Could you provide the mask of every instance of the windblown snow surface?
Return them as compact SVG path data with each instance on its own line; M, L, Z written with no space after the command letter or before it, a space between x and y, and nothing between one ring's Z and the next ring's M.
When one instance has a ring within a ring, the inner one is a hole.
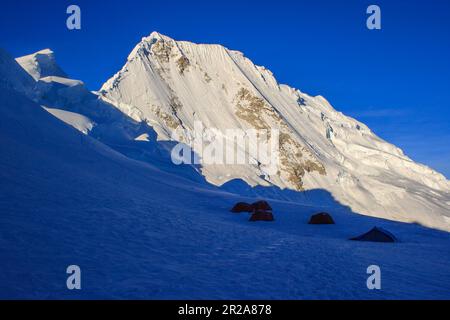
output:
M273 178L276 183L256 183L254 168L243 168L247 175L224 184L212 181L214 168L208 171L192 166L176 166L171 163L168 152L175 142L169 140L168 130L163 122L150 121L153 113L139 106L138 101L118 102L119 95L105 86L101 97L85 88L81 82L66 79L59 74L31 77L5 52L0 50L0 291L0 298L26 298L45 299L56 298L243 299L450 299L450 233L415 224L366 216L350 205L343 204L324 186L310 187L306 174L301 192L283 184L283 177ZM423 221L446 221L439 206L448 210L449 202L439 202L448 192L440 175L410 161L398 151L397 156L417 170L425 170L414 175L418 187L404 190L405 195L421 190L420 199L429 206L422 210ZM228 211L237 201L256 201L263 194L273 207L276 221L272 223L249 223L247 214L233 215ZM391 244L354 242L347 239L367 231L374 226L383 227L396 235L401 242ZM66 267L75 264L82 269L82 291L66 289ZM366 286L368 265L379 265L382 272L382 289L371 291ZM310 215L319 211L329 211L337 225L315 226L306 224ZM327 106L323 99L304 96L312 119L308 126L312 131L317 123L313 110ZM310 150L304 157L322 163L331 179L332 170L323 156ZM219 60L208 57L205 46L200 46L211 63L201 66L205 69ZM193 80L179 84L189 93ZM325 142L318 141L315 150L326 150ZM304 138L306 151L315 141ZM149 81L155 81L149 65L147 69ZM215 111L208 116L196 111L199 117L214 117ZM212 46L223 52L226 61L225 48ZM178 97L183 106L192 105ZM428 204L427 193L435 196ZM370 171L357 177L364 180ZM297 129L288 132L298 137ZM370 135L367 127L357 124ZM149 84L136 81L136 86ZM196 60L189 56L191 66ZM383 192L382 186L373 192Z

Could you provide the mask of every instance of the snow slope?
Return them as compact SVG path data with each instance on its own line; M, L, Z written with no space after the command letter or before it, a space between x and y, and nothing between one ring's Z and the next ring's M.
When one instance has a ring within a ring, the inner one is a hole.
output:
M424 225L450 231L450 183L444 176L425 166L412 161L398 148L380 139L365 125L338 112L321 96L313 97L286 85L279 84L270 71L263 67L255 65L240 52L227 49L219 45L194 44L186 41L176 41L155 31L139 43L131 52L124 67L103 85L100 92L104 99L136 121L144 121L156 131L159 140L175 140L190 143L195 122L200 121L208 128L216 128L223 132L227 129L275 128L280 130L280 160L277 174L270 174L258 165L261 159L256 155L248 153L253 162L246 165L233 166L202 163L201 172L210 183L220 186L236 179L242 179L252 186L258 185L298 191L318 189L328 190L340 202L363 214L407 222L417 222ZM195 152L201 152L194 147Z
M246 215L232 215L228 210L236 201L249 199L228 193L206 183L197 183L143 162L132 160L62 122L20 93L0 85L0 257L0 298L55 299L115 299L119 298L152 299L172 298L177 299L387 299L448 299L450 295L450 278L448 274L450 259L450 234L414 225L376 219L354 214L336 203L329 208L304 206L293 202L271 201L277 220L273 224L249 223ZM374 226L379 225L394 233L402 242L394 244L361 243L345 240ZM305 224L309 215L318 210L330 210L338 223L334 226L313 226ZM382 272L382 291L369 291L366 287L366 268L372 264L380 265ZM82 291L69 291L66 287L66 267L73 264L79 265L82 271ZM330 198L326 191L313 190L306 193L322 193L322 198Z
M27 93L31 93L34 87L35 82L33 78L16 62L13 59L6 51L0 48L0 72L2 76L0 79L0 84L1 86L16 90L20 92Z
M68 111L58 109L50 108L44 108L44 109L57 118L66 123L70 125L82 133L87 134L94 128L95 124L92 120L82 115Z
M156 135L153 129L144 122L135 121L114 106L98 96L96 92L89 91L82 81L59 76L51 74L51 70L61 70L53 58L53 68L48 68L48 76L42 77L32 86L32 91L27 96L53 115L67 124L107 145L130 158L158 165L158 167L195 181L205 181L194 166L173 166L170 160L170 150L173 144L167 143L156 143ZM36 56L40 52L15 60L21 63L28 61L30 57ZM42 69L39 64L35 67Z

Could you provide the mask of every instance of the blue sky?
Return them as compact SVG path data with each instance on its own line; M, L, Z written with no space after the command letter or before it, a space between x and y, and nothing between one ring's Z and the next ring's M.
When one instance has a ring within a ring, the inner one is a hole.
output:
M17 1L3 0L0 5L0 46L15 56L24 55L45 48L53 49L61 66L71 77L84 80L93 91L122 67L128 54L140 39L155 30L177 39L203 43L219 43L242 52L256 63L272 70L279 81L295 87L309 94L325 96L335 108L365 123L383 138L399 146L413 159L428 165L450 177L450 0L374 1L353 0L339 1L232 0L222 1L141 1L137 0L117 1L93 1L63 0ZM69 31L66 27L66 7L71 4L78 4L82 11L82 31ZM366 28L366 8L371 4L380 5L382 13L382 30L371 31Z

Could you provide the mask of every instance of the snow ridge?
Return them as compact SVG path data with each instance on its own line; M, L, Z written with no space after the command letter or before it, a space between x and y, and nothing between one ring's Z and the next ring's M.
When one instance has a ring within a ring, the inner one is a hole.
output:
M49 76L57 76L63 78L67 78L67 76L64 72L58 65L55 59L54 52L49 49L45 49L32 54L15 59L36 81L42 78Z

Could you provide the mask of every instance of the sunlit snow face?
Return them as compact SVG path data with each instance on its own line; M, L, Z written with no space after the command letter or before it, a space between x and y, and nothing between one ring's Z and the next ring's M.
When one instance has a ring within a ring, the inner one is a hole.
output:
M194 125L194 130L183 130L182 134L179 130L173 130L171 139L175 141L184 141L173 147L171 154L172 162L177 165L182 164L225 165L257 165L262 168L266 174L275 174L279 166L280 132L276 129L267 130L263 129L229 129L222 131L216 128L205 128L202 122L196 121ZM185 141L180 137L187 137L187 141Z

